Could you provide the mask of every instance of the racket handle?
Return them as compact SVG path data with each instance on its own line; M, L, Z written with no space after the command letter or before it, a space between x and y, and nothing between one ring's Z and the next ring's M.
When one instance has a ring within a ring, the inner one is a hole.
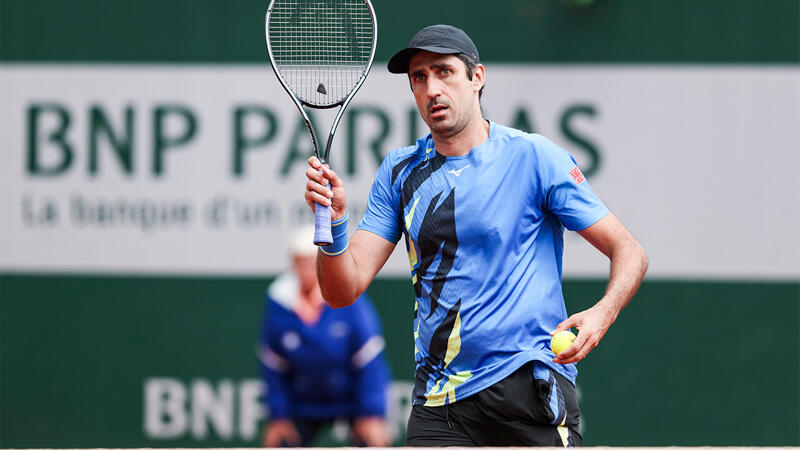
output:
M315 203L315 228L314 243L319 246L331 245L333 242L331 231L331 206ZM325 188L330 188L330 183L328 183Z

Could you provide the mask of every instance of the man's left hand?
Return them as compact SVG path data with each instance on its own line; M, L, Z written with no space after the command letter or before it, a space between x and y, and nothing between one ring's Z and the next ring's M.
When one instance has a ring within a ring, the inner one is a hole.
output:
M571 316L561 323L551 332L551 336L559 332L573 327L577 328L579 332L575 340L568 348L557 355L552 361L561 364L567 364L577 362L584 358L590 351L596 347L616 318L617 313L605 306L603 302L597 302L599 303L586 310Z

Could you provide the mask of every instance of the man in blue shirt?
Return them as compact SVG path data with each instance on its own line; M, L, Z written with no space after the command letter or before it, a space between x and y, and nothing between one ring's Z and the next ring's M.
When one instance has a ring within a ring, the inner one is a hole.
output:
M383 160L370 193L367 210L358 230L348 240L345 192L340 177L311 157L305 200L332 205L334 244L319 249L318 272L325 299L334 307L352 304L383 265L402 235L405 239L416 298L414 324L416 370L412 412L407 433L407 445L520 445L580 445L579 414L575 393L576 363L595 347L636 290L647 268L647 256L634 238L597 197L568 153L540 135L524 133L484 119L479 105L486 74L473 41L460 29L446 25L435 25L419 31L389 62L390 72L407 74L419 112L432 132L411 146L394 150ZM561 287L564 227L577 232L611 260L611 273L606 294L590 309L567 317ZM580 331L573 345L556 356L548 346L551 334L573 327Z
M318 432L338 418L351 421L353 443L382 448L390 443L385 419L387 390L389 382L388 367L384 357L384 342L376 312L364 292L357 302L347 308L331 309L324 303L315 272L316 248L313 244L314 226L300 230L291 241L292 270L282 274L268 287L264 316L261 324L259 357L264 378L268 388L266 402L271 415L263 433L262 444L267 447L311 445Z

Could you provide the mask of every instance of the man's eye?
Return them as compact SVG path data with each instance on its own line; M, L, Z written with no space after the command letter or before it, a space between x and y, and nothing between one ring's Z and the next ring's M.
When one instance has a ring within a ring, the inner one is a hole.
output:
M446 68L442 69L442 73L446 75L448 75L452 73L453 72L449 69Z

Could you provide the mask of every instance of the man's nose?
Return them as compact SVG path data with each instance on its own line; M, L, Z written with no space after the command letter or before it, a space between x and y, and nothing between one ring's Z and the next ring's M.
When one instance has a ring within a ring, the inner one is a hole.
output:
M427 84L427 94L429 98L436 98L442 94L442 86L441 82L435 79L431 79Z

